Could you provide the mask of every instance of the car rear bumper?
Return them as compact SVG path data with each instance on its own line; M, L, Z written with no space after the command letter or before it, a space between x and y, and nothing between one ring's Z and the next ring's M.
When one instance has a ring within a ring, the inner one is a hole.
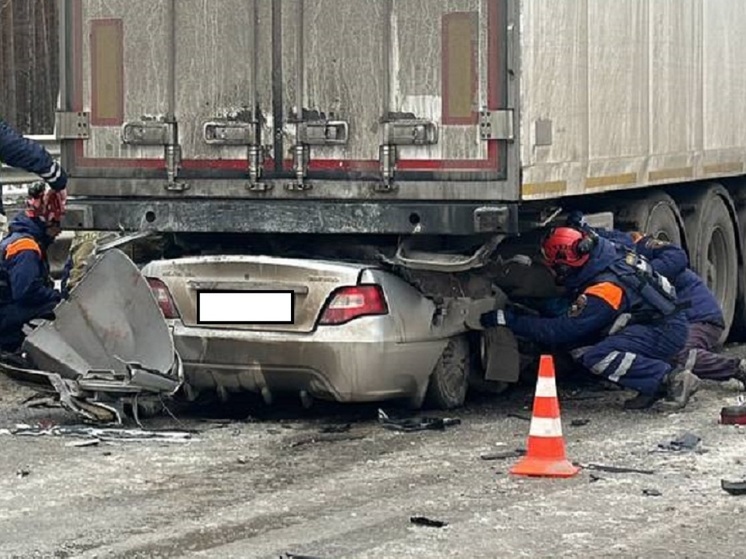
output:
M343 402L363 402L421 395L426 388L428 378L448 340L431 340L405 343L381 339L354 340L355 322L378 320L373 317L359 319L347 325L320 328L311 334L301 334L213 329L185 326L179 320L172 323L175 346L184 363L185 379L190 386L198 390L216 390L228 392L248 391L269 393L306 391L312 397Z

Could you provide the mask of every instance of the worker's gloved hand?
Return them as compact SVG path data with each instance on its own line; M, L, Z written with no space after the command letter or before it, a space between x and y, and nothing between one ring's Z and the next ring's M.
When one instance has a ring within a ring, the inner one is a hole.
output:
M493 287L493 296L480 299L473 301L469 308L464 322L467 328L474 330L481 330L485 328L483 321L485 315L494 314L495 311L502 311L509 303L509 299L500 288Z
M566 221L566 225L571 227L582 228L586 226L585 218L582 212L578 210L572 210L568 215Z
M485 313L480 316L480 323L483 328L490 328L500 326L506 326L507 323L506 318L505 311L501 309L498 309L493 311Z

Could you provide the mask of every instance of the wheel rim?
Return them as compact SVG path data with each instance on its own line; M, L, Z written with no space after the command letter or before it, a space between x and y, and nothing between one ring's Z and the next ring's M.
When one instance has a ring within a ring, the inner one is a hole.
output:
M727 261L727 241L725 233L720 227L716 227L713 231L707 249L705 265L703 270L707 285L722 307L724 303L727 287L724 283L723 278L727 278L727 267L729 264Z

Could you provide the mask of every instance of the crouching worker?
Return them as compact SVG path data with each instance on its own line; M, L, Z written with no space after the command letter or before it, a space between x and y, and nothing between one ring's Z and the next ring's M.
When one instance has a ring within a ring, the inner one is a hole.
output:
M674 244L656 239L638 232L629 232L597 230L598 234L638 253L648 260L654 270L670 279L677 291L679 300L685 304L685 313L689 324L687 340L685 346L674 358L674 363L690 370L699 378L717 381L725 381L735 378L746 386L746 359L718 353L717 348L725 326L723 314L718 302L703 280L689 267L689 261L685 250Z
M38 183L30 187L26 210L17 214L9 223L9 232L0 243L0 349L9 352L18 351L23 340L23 326L31 320L39 318L53 318L53 310L63 297L60 291L54 288L54 283L50 276L46 250L60 233L64 201L60 199L59 193L52 190L46 191L44 183Z
M649 406L665 395L671 408L683 408L699 387L699 379L688 370L672 367L668 361L683 348L687 337L687 323L683 312L678 306L674 289L641 258L633 253L619 251L613 243L589 232L570 227L556 227L542 239L542 253L557 282L564 286L574 302L566 314L558 317L542 317L521 315L509 308L482 313L477 327L507 326L516 335L553 350L569 351L588 370L626 388L637 391L639 395L625 402L625 409L637 409Z

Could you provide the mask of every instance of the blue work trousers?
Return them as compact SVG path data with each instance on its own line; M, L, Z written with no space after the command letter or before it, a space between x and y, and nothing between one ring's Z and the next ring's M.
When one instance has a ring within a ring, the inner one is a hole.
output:
M54 318L53 310L58 304L50 302L46 304L38 306L27 306L16 303L10 303L0 306L0 349L11 352L19 349L24 339L23 326L31 320L42 318Z
M570 352L590 371L624 387L635 390L644 395L656 395L659 391L664 378L672 369L670 362L684 347L687 339L688 325L684 313L680 312L658 323L652 324L633 324L593 345L578 352Z

